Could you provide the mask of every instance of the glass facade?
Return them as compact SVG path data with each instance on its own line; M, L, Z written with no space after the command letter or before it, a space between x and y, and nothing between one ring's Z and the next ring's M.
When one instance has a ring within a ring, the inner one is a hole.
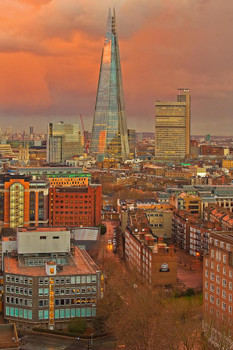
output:
M79 124L70 124L62 122L58 122L54 123L48 123L48 134L47 157L47 161L51 163L64 163L68 159L74 156L83 154L83 138L80 131Z
M122 79L118 41L116 32L115 21L115 12L112 14L110 9L107 24L107 28L101 62L97 94L92 132L91 153L95 155L102 155L106 157L119 157L125 159L129 158L129 147L125 112Z

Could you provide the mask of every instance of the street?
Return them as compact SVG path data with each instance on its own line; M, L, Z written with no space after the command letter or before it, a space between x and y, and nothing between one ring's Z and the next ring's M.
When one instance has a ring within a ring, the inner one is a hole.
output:
M37 334L39 335L26 335L22 337L21 345L20 349L23 350L62 350L66 349L68 345L72 344L75 341L72 339L66 339L66 340L49 336L41 335Z

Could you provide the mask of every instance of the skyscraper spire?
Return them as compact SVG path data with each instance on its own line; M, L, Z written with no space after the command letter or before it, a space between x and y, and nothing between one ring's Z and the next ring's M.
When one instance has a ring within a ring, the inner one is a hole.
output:
M116 32L115 11L113 8L113 12L109 9L105 39L102 54L97 93L93 125L92 133L91 152L95 155L102 155L106 157L113 157L125 159L129 158L129 150L125 112L124 99L121 70L118 40Z

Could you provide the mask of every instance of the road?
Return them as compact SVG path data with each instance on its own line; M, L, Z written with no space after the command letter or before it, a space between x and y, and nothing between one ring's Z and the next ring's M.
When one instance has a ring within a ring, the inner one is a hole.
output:
M66 349L69 345L73 343L74 341L73 339L69 340L70 339L64 340L59 338L55 338L50 336L40 335L25 335L22 339L21 344L21 348L19 349L26 350L62 350Z
M179 249L177 249L177 276L179 281L187 288L200 289L202 288L203 274L203 263L198 258L187 253Z

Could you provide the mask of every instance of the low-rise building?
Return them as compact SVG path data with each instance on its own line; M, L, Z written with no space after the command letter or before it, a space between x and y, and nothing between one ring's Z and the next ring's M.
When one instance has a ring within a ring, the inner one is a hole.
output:
M72 317L85 317L89 318L95 316L96 312L96 303L103 293L103 277L97 266L84 249L82 251L77 247L70 246L70 231L63 227L56 228L47 227L43 228L20 228L17 233L17 250L8 251L4 255L4 263L3 267L4 275L4 319L10 323L14 322L18 326L25 329L37 326L45 328L56 329L62 329Z
M168 285L175 285L177 282L177 262L174 250L174 246L168 246L164 243L158 243L156 238L150 231L146 216L143 212L140 211L130 212L129 219L129 223L125 232L125 257L127 262L142 276L143 280L147 281L152 287L156 287Z

